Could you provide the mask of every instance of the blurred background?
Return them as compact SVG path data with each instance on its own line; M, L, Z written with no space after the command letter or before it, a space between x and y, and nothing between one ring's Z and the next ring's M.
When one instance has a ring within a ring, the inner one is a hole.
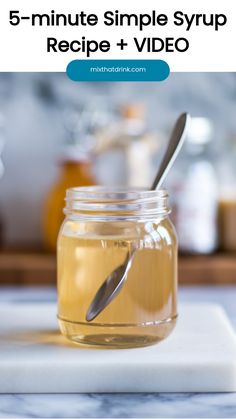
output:
M96 184L112 185L149 186L157 169L172 127L179 113L187 111L193 116L189 133L182 153L168 177L165 186L170 194L173 220L178 231L180 251L180 281L184 283L236 283L236 77L236 73L174 73L163 83L73 83L63 73L0 73L0 245L0 284L55 284L55 250L57 233L63 218L62 208L66 187Z

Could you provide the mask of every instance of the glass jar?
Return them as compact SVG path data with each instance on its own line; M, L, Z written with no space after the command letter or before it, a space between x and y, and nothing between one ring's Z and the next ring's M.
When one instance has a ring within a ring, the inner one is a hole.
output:
M58 317L61 331L67 338L82 344L115 348L146 346L166 338L175 326L177 315L177 243L175 231L169 218L168 195L164 190L153 191L100 187L85 187L67 189L66 198L65 219L60 231L58 241ZM135 254L124 285L117 296L113 300L92 322L86 322L86 313L97 291L109 274L122 263L135 248Z

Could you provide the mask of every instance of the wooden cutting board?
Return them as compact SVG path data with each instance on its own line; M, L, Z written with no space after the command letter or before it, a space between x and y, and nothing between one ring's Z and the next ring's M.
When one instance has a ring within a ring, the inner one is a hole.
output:
M168 339L156 345L140 349L116 350L103 350L82 348L65 340L58 331L56 316L56 306L52 304L8 304L0 306L0 393L56 393L79 392L223 392L236 391L236 338L229 322L221 306L206 304L183 305L179 307L179 319L175 330Z

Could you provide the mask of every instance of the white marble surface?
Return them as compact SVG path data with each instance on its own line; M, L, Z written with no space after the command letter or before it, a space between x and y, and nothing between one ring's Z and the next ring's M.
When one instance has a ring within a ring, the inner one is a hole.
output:
M236 418L236 393L219 393L215 394L205 393L151 393L147 394L139 393L137 394L97 394L33 395L21 395L17 394L11 395L0 395L0 417L8 418L25 417L30 418L34 417L39 418L121 418L214 418ZM213 302L222 304L236 328L236 307L235 303L236 289L232 287L211 288L207 287L201 288L181 288L180 293L180 301L190 301ZM0 301L23 302L46 302L55 300L55 291L39 289L18 290L0 289Z
M0 393L53 393L126 392L203 392L236 391L236 336L221 306L214 304L181 303L178 310L180 315L175 329L169 338L159 344L143 348L120 350L102 350L83 348L70 343L59 333L56 317L56 304L52 303L30 304L23 304L10 303L0 305L0 318L5 320L0 326Z

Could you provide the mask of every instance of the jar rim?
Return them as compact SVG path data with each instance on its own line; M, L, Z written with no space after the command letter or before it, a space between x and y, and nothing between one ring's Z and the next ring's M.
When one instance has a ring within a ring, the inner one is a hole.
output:
M168 193L165 189L157 190L149 190L144 188L138 187L108 186L88 186L83 187L75 187L67 189L65 201L66 201L66 206L63 212L73 218L89 218L95 220L115 220L153 218L153 216L167 215L170 211L168 204Z
M168 197L168 193L166 189L150 190L148 188L138 187L114 186L103 186L98 185L94 186L90 186L74 187L66 189L66 199L82 199L84 198L94 200L106 200L119 199L123 201L155 198L156 199L162 199Z

